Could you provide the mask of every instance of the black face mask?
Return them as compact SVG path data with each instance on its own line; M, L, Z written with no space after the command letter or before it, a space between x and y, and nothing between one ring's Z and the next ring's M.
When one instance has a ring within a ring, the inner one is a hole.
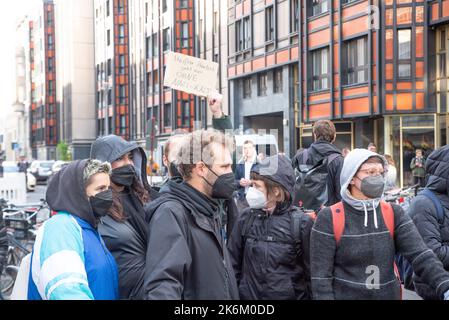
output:
M172 162L170 163L169 164L169 170L170 176L171 178L178 177L182 177L182 176L178 169L177 170L177 166Z
M212 187L212 198L217 199L223 199L227 200L231 198L235 190L235 177L233 173L229 173L218 176L210 167L209 169L212 173L218 177L216 181L215 181L213 185L208 182L205 178L203 178L206 182L208 184Z
M361 192L366 196L372 199L376 199L382 197L384 191L385 185L385 179L382 175L379 175L375 176L369 176L362 179L355 177L361 181Z
M129 187L133 184L136 177L136 173L135 169L133 165L127 165L122 167L118 168L112 170L111 181L116 185Z
M113 196L112 191L113 190L109 189L107 190L99 193L89 199L92 208L95 216L96 218L100 218L106 215L111 207L112 207L113 201Z

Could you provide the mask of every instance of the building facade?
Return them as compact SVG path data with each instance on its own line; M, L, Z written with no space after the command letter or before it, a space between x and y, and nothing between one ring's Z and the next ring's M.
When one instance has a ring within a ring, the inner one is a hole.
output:
M234 122L234 126L244 130L251 129L256 131L265 130L277 135L279 150L289 155L296 151L295 134L295 118L299 112L298 96L299 92L299 1L289 0L246 0L242 1L229 1L228 14L228 66L230 109Z
M56 146L58 142L57 123L56 94L55 32L54 6L53 1L49 0L39 1L39 5L30 16L29 27L29 41L28 45L29 55L29 60L30 84L30 142L33 159L43 160L50 159L56 159Z
M94 0L55 0L55 15L56 23L55 27L56 43L56 96L58 115L58 129L59 141L67 144L73 160L89 158L91 145L96 138L95 79L94 44Z

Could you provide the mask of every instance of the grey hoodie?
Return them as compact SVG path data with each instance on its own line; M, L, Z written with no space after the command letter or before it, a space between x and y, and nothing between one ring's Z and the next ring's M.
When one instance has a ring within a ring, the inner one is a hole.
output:
M347 191L348 185L358 170L361 164L372 156L383 157L363 149L355 149L345 159L341 175L341 192L345 213L345 224L343 234L337 246L335 239L331 210L327 207L319 213L311 234L311 270L313 299L363 299L367 300L378 299L387 300L400 299L400 283L394 274L394 255L399 252L411 263L415 272L436 291L438 297L442 297L449 288L449 275L431 250L427 248L409 216L404 213L401 207L393 204L395 229L393 240L383 219L379 203L381 199L374 199L367 201L355 200Z

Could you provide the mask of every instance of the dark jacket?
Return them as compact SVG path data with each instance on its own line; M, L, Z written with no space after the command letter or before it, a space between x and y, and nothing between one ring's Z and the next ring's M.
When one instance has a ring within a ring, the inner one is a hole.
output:
M271 215L263 210L246 209L239 218L230 238L228 245L239 288L240 298L255 300L262 299L279 299L286 300L311 299L309 256L309 245L310 233L313 223L312 219L298 208L292 207L292 201L287 201L279 204ZM263 160L260 164L256 165L252 171L282 185L287 192L292 193L294 189L294 173L290 161L282 156L273 156ZM292 214L295 210L300 216L299 230L295 231L292 225ZM273 170L269 172L270 164ZM295 236L294 232L299 232ZM300 243L295 243L296 239Z
M430 189L436 196L440 202L444 210L445 216L443 221L438 221L436 208L432 201L427 196L419 195L413 199L410 207L409 212L418 230L427 246L434 252L443 265L446 270L449 270L449 198L448 194L449 178L449 145L433 152L426 161L426 168L427 183L426 188ZM434 290L424 283L422 279L414 275L415 288L418 294L425 299L438 299Z
M332 154L337 154L341 155L331 161L328 167L327 188L328 192L328 202L324 205L329 206L341 201L340 191L341 187L340 182L340 175L344 159L339 150L333 144L326 141L315 141L308 149L308 159L306 164L315 165L324 158L328 157ZM300 150L295 156L292 161L293 168L299 168L299 165L304 164L304 150Z
M103 223L99 225L99 231L103 238L108 248L115 257L119 270L120 299L143 299L143 281L145 265L145 257L147 250L147 244L148 240L144 206L137 198L136 193L125 188L124 192L120 194L123 211L127 218L126 222L122 222L109 218L103 219ZM127 153L132 151L133 155L134 166L138 177L140 181L150 194L150 199L155 199L159 194L149 186L146 173L147 159L144 150L135 143L129 142L115 135L109 135L97 139L92 146L91 153L91 158L112 163Z
M245 162L243 159L238 163L237 163L235 171L235 182L238 194L240 198L243 198L245 195L245 187L242 187L240 184L240 180L243 178L245 178ZM253 169L257 162L257 157L256 159L250 170L250 171Z
M170 193L164 193L159 198L149 205L149 214L147 218L149 225L149 237L145 279L145 297L149 300L175 300L179 299L192 300L205 299L209 300L232 299L238 299L238 290L228 251L225 245L218 208L218 203L208 198L184 182L180 184L170 182Z
M426 161L424 157L422 157L419 159L416 157L414 157L411 161L410 166L410 170L411 168L414 177L420 177L422 178L426 176L425 167ZM416 166L417 162L423 166L419 167L417 165Z
M8 248L8 243L7 234L3 217L3 213L0 216L0 274L1 274L6 263L6 259Z

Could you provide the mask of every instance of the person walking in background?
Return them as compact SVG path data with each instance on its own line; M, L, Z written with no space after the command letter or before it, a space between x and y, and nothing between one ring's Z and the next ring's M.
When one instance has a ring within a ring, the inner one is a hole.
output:
M147 165L147 160L144 150L135 143L126 141L121 137L114 135L108 135L97 139L93 144L91 150L91 157L110 162L112 167L112 173L111 178L115 201L121 205L123 209L115 212L111 212L103 218L99 227L99 231L108 248L115 257L119 270L120 299L143 299L143 286L148 237L144 206L159 195L149 186L146 169Z
M243 143L243 157L238 163L236 167L235 173L236 185L238 186L237 191L237 199L238 209L242 210L248 207L245 197L247 191L251 184L250 175L251 171L257 163L257 154L255 146L253 141L248 140Z
M106 247L97 229L101 217L105 216L112 206L113 202L112 193L110 189L110 177L111 169L110 164L95 160L84 160L73 162L63 168L50 180L46 194L46 200L52 210L57 211L56 215L46 221L38 231L32 253L28 292L28 300L114 300L119 298L118 285L118 274L116 262Z
M425 186L425 158L423 157L422 150L417 148L415 152L415 156L412 160L410 164L410 169L412 170L412 174L414 178L414 182L415 184L419 184L420 188Z
M384 191L389 191L397 188L397 169L395 163L393 159L390 155L386 154L384 156L387 161L388 165L388 168L386 176L386 190Z

